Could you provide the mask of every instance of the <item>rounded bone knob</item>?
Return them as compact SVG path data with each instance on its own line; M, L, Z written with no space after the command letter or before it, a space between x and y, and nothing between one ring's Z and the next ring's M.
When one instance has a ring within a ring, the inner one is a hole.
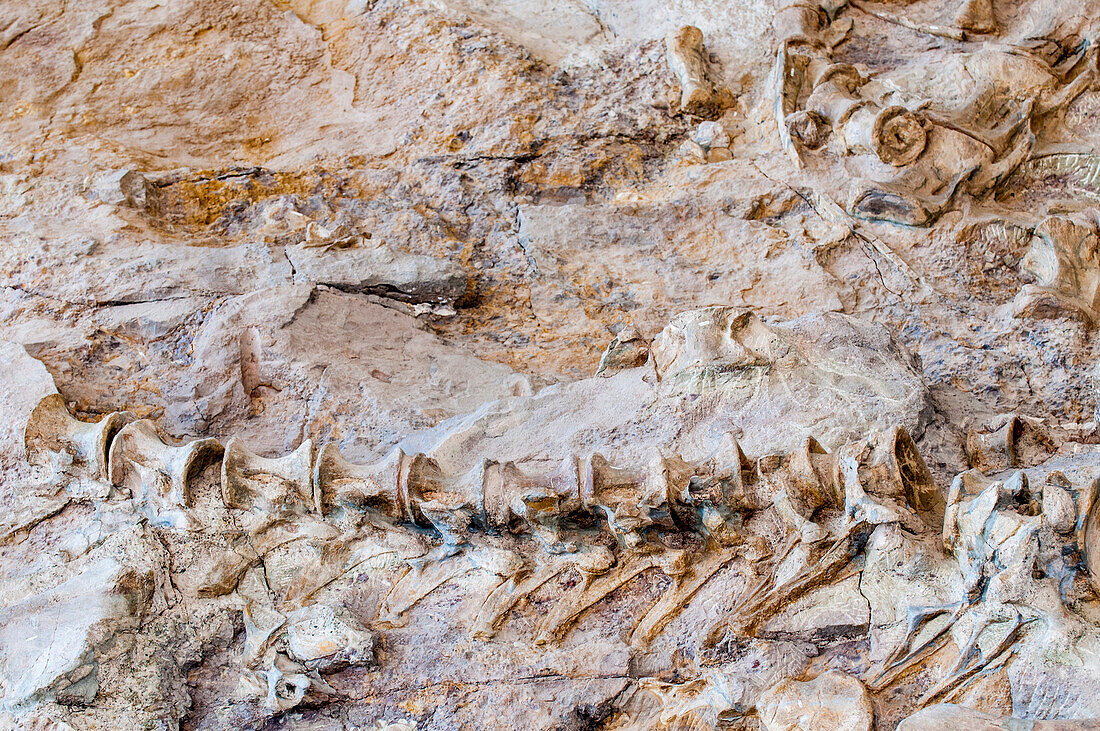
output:
M914 162L924 150L927 142L927 134L919 117L902 106L894 106L883 109L869 103L861 106L852 112L844 124L844 139L850 151L858 153L873 152L882 162L894 166L903 166Z
M883 162L896 166L908 165L916 160L925 148L927 140L926 131L917 115L901 106L893 106L880 113L875 121L872 139L873 150Z
M789 133L792 139L797 140L800 145L809 150L816 150L822 147L826 141L830 130L828 124L820 114L811 110L801 110L789 116L786 121Z

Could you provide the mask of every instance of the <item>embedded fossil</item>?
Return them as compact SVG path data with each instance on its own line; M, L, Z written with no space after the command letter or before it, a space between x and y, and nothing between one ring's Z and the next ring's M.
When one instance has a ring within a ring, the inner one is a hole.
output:
M728 678L720 673L710 673L705 676L684 682L670 683L651 678L642 679L638 688L623 705L627 708L610 728L625 731L639 731L652 728L666 728L715 729L727 724L730 719L742 715L742 709L735 699L737 688L732 688ZM643 701L652 699L656 701L656 709L651 709ZM639 709L630 708L638 704Z
M1056 450L1057 446L1051 437L1037 420L1024 418L1009 414L1000 425L984 429L971 429L967 436L966 450L971 467L982 472L994 472L1019 467L1033 466L1042 462Z
M852 184L845 208L852 217L921 226L933 223L959 190L978 199L985 196L1028 159L1035 142L1033 126L1046 116L1063 109L1096 82L1096 53L1085 44L1074 49L1068 72L1035 58L1036 68L1046 69L1044 81L1027 100L998 98L999 81L990 80L991 88L951 111L903 92L891 81L881 82L851 64L833 62L832 52L850 29L850 20L842 24L835 6L800 1L787 3L778 11L773 22L779 42L773 74L774 111L782 146L797 165L816 169L816 159L842 161ZM991 5L969 1L960 9L956 22L972 31L988 32L995 27ZM1028 54L1027 49L1006 49L1004 53ZM856 2L853 7L885 18ZM992 61L988 64L995 75L1000 67Z
M240 680L240 688L245 696L261 702L267 708L282 712L297 706L311 693L334 694L333 690L323 678L351 667L369 667L377 664L375 654L376 636L369 630L345 607L318 603L300 608L285 615L269 607L246 600L243 607L243 616L246 634L242 658L246 671Z
M679 107L685 113L705 118L716 118L725 106L730 106L729 92L716 87L710 77L704 48L702 31L693 26L684 26L668 34L665 40L668 65L678 77L681 89Z
M905 638L886 659L870 684L876 691L893 682L946 643L949 631L965 618L970 628L960 645L955 663L920 697L921 704L954 697L966 684L1006 663L1015 644L1045 615L1032 604L1049 591L1061 598L1079 575L1091 574L1087 560L1074 561L1063 545L1085 546L1096 539L1090 534L1095 522L1095 482L1079 491L1073 489L1064 475L1056 471L1048 474L1043 486L1032 486L1025 472L1016 471L1004 480L990 480L974 469L955 477L946 507L943 534L943 549L955 558L963 580L959 600L945 605L909 607Z
M610 727L621 731L660 728L688 728L703 731L716 731L754 718L765 731L777 731L793 729L851 729L855 731L869 731L873 728L874 710L869 693L859 680L838 670L830 670L807 680L783 680L766 687L749 691L733 677L714 671L685 682L670 683L651 678L644 679L635 693L624 704L628 710Z
M286 546L316 546L317 559L289 583L265 567L272 606L246 600L242 692L272 712L285 712L312 698L337 694L324 675L374 664L375 635L345 611L316 601L324 586L382 554L363 540L373 533L409 537L422 552L399 551L406 568L394 576L373 620L378 629L404 628L413 609L447 584L474 582L483 589L464 620L474 638L492 640L512 613L549 586L562 585L526 635L533 645L560 646L585 614L646 574L664 577L658 597L626 620L625 640L636 651L645 651L717 575L749 572L748 583L709 631L706 643L722 653L731 641L760 636L763 625L783 608L857 573L865 547L876 530L893 525L916 537L939 531L961 577L962 599L947 605L910 607L906 635L867 684L874 693L900 680L916 663L945 647L950 627L962 621L969 629L953 665L923 694L922 703L957 697L961 689L1003 666L1039 616L1029 604L1038 575L1072 583L1095 559L1100 511L1095 486L1078 491L1060 471L1049 472L1041 490L1031 489L1025 473L992 482L975 470L958 476L946 507L910 436L898 427L829 452L811 437L792 453L749 458L729 434L714 453L694 462L658 455L637 469L614 466L598 455L565 458L558 470L525 472L514 463L483 459L469 471L449 475L433 457L394 450L374 464L351 465L331 443L314 454L308 441L284 458L259 458L233 438L223 453L215 440L167 446L147 420L124 426L108 444L111 480L127 488L153 526L216 535L223 529L190 514L189 482L199 479L199 466L221 455L222 505L241 524L239 546L229 542L201 593L209 597L234 591L253 564L265 563ZM663 371L688 372L715 352L769 353L779 341L747 319L738 327L712 327L701 340L673 330L653 349ZM1050 440L1031 422L1012 416L990 434L971 434L971 459L986 466L1039 463L1050 454ZM703 693L665 688L664 716L714 728L719 719L748 712L716 687ZM797 686L787 683L760 697L755 711L768 728L790 710L783 699ZM76 420L55 417L34 433L44 443L61 443ZM782 528L772 549L746 528L760 518ZM1070 540L1081 547L1082 561L1063 560L1059 545ZM494 546L503 534L516 544ZM860 725L870 717L859 709Z
M146 420L130 422L116 434L110 446L109 464L111 481L115 486L129 488L133 498L153 524L184 528L193 523L186 512L191 503L188 493L188 486L196 471L213 460L222 457L223 446L215 439L197 440L181 446L170 446L161 439L152 423Z
M312 444L308 439L293 453L277 459L259 457L248 450L239 439L231 438L226 444L222 464L222 497L228 507L257 512L276 518L313 511L317 507L312 478Z
M1100 368L1096 368L1100 207L1100 0L522 0L153 2L0 1L0 657L0 729L260 729L746 731L988 727L1086 728L1100 718Z
M861 97L860 92L866 81L855 67L848 64L831 64L820 70L803 108L787 118L788 130L793 140L805 149L816 150L824 143L829 129L837 130L844 149L851 154L874 154L885 164L900 167L913 163L925 149L927 136L922 120L910 110L898 105L886 107Z
M376 663L374 652L375 638L361 623L344 608L336 608L323 604L313 604L290 614L287 618L286 631L287 650L290 657L302 663L310 670L316 670L324 674L337 672L351 666L372 665Z
M908 434L900 427L845 452L853 466L845 469L812 438L794 455L749 460L730 436L713 456L694 466L679 459L655 456L641 471L614 467L599 455L566 458L559 470L546 474L525 474L512 463L502 464L489 460L461 475L444 475L434 461L422 455L409 456L397 449L375 465L349 465L332 446L321 450L316 488L324 506L334 506L339 499L344 510L378 510L383 516L433 528L451 545L462 541L472 526L535 532L553 545L560 542L565 525L582 526L597 518L626 546L641 545L645 530L685 528L706 534L720 533L721 516L776 505L786 520L799 530L818 535L808 521L815 510L825 504L841 505L854 514L868 494L910 504L923 513L935 512L935 488Z
M1034 231L1029 249L1020 264L1021 268L1035 277L1035 283L1025 285L1013 302L1013 314L1018 317L1044 318L1068 316L1080 319L1089 327L1094 327L1100 317L1100 239L1097 235L1097 211L1091 209L1077 216L1052 216L1044 219Z
M640 574L655 569L672 580L662 597L633 625L630 643L645 647L706 582L738 555L740 515L773 508L790 529L791 541L776 565L800 542L814 557L807 569L789 580L752 589L739 604L737 622L751 629L767 609L836 575L850 560L860 526L889 522L935 521L939 494L910 437L901 427L830 453L811 437L795 453L749 459L730 435L711 456L696 464L657 455L643 469L616 468L599 455L566 458L556 472L526 474L514 464L485 460L468 472L449 476L429 456L394 450L374 465L350 465L333 445L326 445L315 457L309 440L284 458L256 457L234 437L222 452L213 439L174 448L163 443L149 422L135 422L122 431L111 445L113 479L130 486L136 501L156 525L197 530L203 526L188 518L188 485L202 459L221 455L222 503L247 519L249 540L243 551L227 550L200 592L212 596L232 590L250 565L277 547L302 536L330 534L307 523L285 531L282 521L332 519L354 533L364 524L353 516L371 517L392 528L400 523L433 530L442 543L421 558L410 560L408 571L394 583L379 611L379 623L398 627L413 606L444 584L470 571L486 571L498 577L471 624L477 636L490 637L505 614L518 602L566 570L579 571L586 578L547 614L534 634L536 643L556 642L586 610ZM493 551L471 541L474 532L534 533L551 553L533 570L511 551ZM842 510L847 526L823 552L815 546L831 536L829 530L812 521L821 508ZM704 540L697 548L671 549L659 537L662 532L692 531ZM590 544L602 526L617 540L619 555ZM337 551L327 559L347 572L350 553ZM692 348L666 348L688 358ZM317 589L301 588L294 595L304 598Z
M38 465L51 465L60 459L86 471L92 478L106 481L110 479L109 454L112 439L128 423L134 420L134 415L127 412L111 413L95 422L87 422L76 419L69 412L61 394L51 394L40 401L28 420L25 431L25 445L28 462Z
M757 713L766 729L786 729L798 724L808 707L813 709L815 726L822 728L850 729L854 731L869 731L873 726L874 711L870 696L864 686L856 679L837 670L830 670L809 681L782 681L764 692L757 701Z

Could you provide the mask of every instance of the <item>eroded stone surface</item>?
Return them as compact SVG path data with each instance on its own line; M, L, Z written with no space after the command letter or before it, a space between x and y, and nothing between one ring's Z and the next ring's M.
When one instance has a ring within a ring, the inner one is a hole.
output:
M1090 728L1100 716L1096 412L1098 102L1097 3L1042 0L787 1L257 0L179 4L11 1L0 7L0 679L0 728L335 729L530 729Z

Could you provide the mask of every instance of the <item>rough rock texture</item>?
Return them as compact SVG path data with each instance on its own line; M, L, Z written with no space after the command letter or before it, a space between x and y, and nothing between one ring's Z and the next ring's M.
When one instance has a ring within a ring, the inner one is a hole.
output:
M1100 4L1091 0L251 0L181 3L109 0L6 0L0 17L0 729L469 729L1085 729L1100 725L1100 460L1095 377L1100 304Z

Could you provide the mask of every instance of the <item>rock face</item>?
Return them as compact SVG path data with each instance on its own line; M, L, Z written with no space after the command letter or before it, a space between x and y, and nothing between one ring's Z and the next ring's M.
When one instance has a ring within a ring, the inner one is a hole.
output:
M149 3L7 0L0 16L0 729L213 729L856 730L1100 728L1100 444L1095 393L1100 274L1099 2L1008 0L706 0L257 0Z
M41 591L4 609L0 645L3 649L4 702L10 707L18 707L43 697L62 700L70 703L91 703L98 691L95 656L97 645L110 640L113 633L119 629L133 629L141 620L150 589L146 584L148 578L122 574L118 564L106 559L94 563L81 573L51 589Z
M831 670L810 681L784 681L771 688L759 698L758 707L762 725L769 730L810 731L814 729L851 729L855 731L870 731L873 725L873 707L867 690L859 681L836 670Z

